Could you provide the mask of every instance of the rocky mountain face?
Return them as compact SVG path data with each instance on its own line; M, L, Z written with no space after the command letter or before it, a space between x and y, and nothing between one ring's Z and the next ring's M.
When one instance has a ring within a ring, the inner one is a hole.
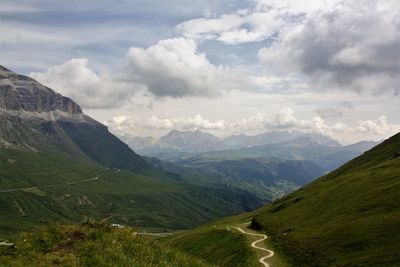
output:
M82 109L74 101L57 93L51 89L42 85L29 77L17 74L9 70L2 66L0 66L0 109L17 110L15 111L21 110L35 112L46 112L59 110L71 114L82 114Z
M142 173L153 173L152 168L150 164L134 152L124 143L108 131L107 127L85 115L79 105L72 100L57 93L53 90L26 76L17 74L1 66L0 69L0 146L19 148L39 149L44 146L51 144L70 152L83 154L88 157L106 167L128 169Z

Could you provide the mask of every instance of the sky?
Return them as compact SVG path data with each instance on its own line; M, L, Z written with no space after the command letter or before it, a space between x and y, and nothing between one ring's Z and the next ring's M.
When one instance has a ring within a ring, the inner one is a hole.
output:
M345 144L366 140L382 140L400 131L400 7L397 0L207 0L199 1L177 0L105 0L101 1L17 0L0 0L0 64L12 70L31 77L76 101L88 115L107 125L112 132L120 136L149 136L158 137L172 130L203 130L221 137L242 133L250 135L270 131L292 131L315 132L330 136Z

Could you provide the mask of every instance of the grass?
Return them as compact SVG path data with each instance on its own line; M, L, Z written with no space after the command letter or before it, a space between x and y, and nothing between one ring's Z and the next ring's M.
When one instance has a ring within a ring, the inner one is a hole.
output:
M197 185L167 177L149 176L127 171L113 169L109 170L80 154L65 152L49 144L36 151L15 149L1 149L0 157L0 237L5 237L9 234L28 229L50 221L79 221L85 216L101 219L113 215L111 222L140 226L150 226L164 228L182 229L196 226L215 218L241 212L253 202L258 203L255 197L251 198L243 192L213 185ZM89 179L101 175L98 180L71 185L70 183ZM27 188L36 186L40 187L12 192L1 192L10 189Z
M398 246L400 221L400 161L400 135L398 134L328 175L256 212L256 219L270 236L276 250L282 252L294 266L399 266L400 247Z
M253 213L245 213L238 215L219 219L189 231L178 233L172 236L161 239L157 241L167 247L171 247L187 254L191 255L208 263L220 266L259 266L258 258L261 257L256 250L251 248L250 244L255 241L254 237L240 233L234 230L229 231L225 228L228 226L238 226L247 231L253 231L246 228L245 224L251 220ZM288 266L284 258L277 254L270 260L275 264L271 266ZM272 249L267 239L265 247Z
M254 262L254 255L246 243L246 238L240 234L233 234L226 230L217 229L213 229L209 231L197 231L180 237L173 242L173 247L178 250L203 260L211 264L214 264L220 266L249 266L249 262Z
M0 246L0 266L7 266L108 266L126 266L139 267L156 266L205 267L210 265L171 249L163 248L148 240L135 234L136 232L134 228L117 229L104 224L88 220L85 223L72 225L50 225L39 229L33 233L22 233L15 241L15 246Z

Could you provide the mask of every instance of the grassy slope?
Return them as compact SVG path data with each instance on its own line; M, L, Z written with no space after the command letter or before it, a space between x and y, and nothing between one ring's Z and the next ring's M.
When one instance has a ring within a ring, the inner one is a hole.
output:
M33 233L29 233L21 234L15 242L16 247L12 247L0 246L0 266L6 266L118 266L146 267L155 266L205 267L210 265L171 249L163 248L136 235L134 229L115 229L107 225L90 222L81 225L53 226L44 227Z
M127 171L108 170L79 154L71 154L47 145L39 151L7 149L2 149L0 154L0 236L46 222L54 220L80 220L84 215L99 218L104 218L113 215L112 221L125 224L175 228L183 228L192 227L219 216L224 216L242 211L243 207L240 199L243 195L230 191L224 191L219 188L194 186L166 177L149 177ZM36 189L12 192L1 192L5 190L49 185L56 185ZM72 185L66 184L95 177L99 174L103 174L98 180Z
M398 244L400 224L400 133L333 172L321 178L309 185L258 211L256 219L271 236L276 246L289 257L296 266L398 266L400 251Z
M210 223L189 231L182 232L158 241L165 246L174 248L186 254L191 255L196 258L203 260L205 262L219 266L258 266L256 253L250 247L250 242L245 235L231 231L226 230L226 226L230 226L233 224L239 224L250 220L250 214L242 214L239 216L235 216L214 221Z

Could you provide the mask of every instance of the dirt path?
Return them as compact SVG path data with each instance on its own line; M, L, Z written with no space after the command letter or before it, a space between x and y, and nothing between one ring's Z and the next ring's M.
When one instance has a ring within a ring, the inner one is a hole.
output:
M8 193L12 192L23 191L39 189L55 187L59 186L74 185L98 180L102 175L98 175L94 177L74 182L71 182L59 184L46 185L42 186L38 186L22 188L10 189L6 189L0 190L0 193Z
M251 247L256 248L254 249L260 250L267 253L266 254L266 255L259 258L259 262L265 267L270 267L270 265L265 260L274 256L274 252L273 251L257 245L258 243L262 242L268 238L266 235L262 234L258 234L244 231L242 228L238 227L232 227L228 226L227 229L228 230L235 229L239 231L244 234L252 236L260 237L260 239L258 239L255 241L251 243Z

